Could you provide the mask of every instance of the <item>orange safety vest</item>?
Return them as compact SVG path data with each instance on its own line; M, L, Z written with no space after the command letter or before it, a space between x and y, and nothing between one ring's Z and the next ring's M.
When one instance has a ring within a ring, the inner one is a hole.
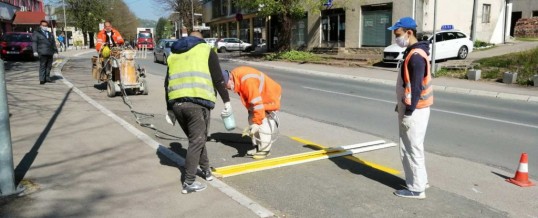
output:
M97 42L95 46L96 49L99 53L102 46L107 43L107 37L106 32L104 29L100 31L97 36ZM116 44L120 45L124 43L124 40L121 35L116 29L113 29L111 30L112 34L112 39Z
M422 79L422 89L419 100L417 104L416 108L420 109L421 108L425 108L431 106L433 103L433 90L431 82L432 81L429 57L425 51L421 49L412 49L407 57L404 62L404 76L403 80L405 88L405 90L403 102L407 105L411 105L411 95L412 95L410 78L407 66L409 61L414 53L418 54L426 60L427 68L426 76Z
M242 103L249 111L253 113L252 122L258 124L262 124L263 119L266 117L266 111L275 111L280 109L281 91L281 86L262 72L254 68L245 66L241 66L236 68L231 72L235 86L234 91L240 95Z

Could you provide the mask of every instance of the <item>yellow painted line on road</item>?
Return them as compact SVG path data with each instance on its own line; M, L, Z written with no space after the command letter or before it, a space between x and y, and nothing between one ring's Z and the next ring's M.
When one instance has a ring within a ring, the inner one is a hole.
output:
M213 170L213 174L218 177L226 177L264 170L310 162L318 160L351 155L355 153L364 152L395 146L395 143L385 143L385 141L380 140L378 141L368 142L359 144L344 146L333 148L328 148L320 150L285 156L267 159L263 160L240 164L216 168Z
M345 159L351 160L370 167L390 174L396 175L400 174L400 171L393 169L389 167L383 166L382 165L360 159L352 155L348 155L350 156L344 156ZM297 137L290 137L291 139L303 144L322 150L325 150L330 149L329 148L313 142Z

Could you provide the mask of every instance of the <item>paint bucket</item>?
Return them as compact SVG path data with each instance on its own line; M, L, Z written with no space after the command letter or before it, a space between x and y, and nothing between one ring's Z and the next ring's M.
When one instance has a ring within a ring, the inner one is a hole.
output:
M229 116L225 116L221 114L221 117L224 123L226 130L230 131L235 129L236 127L235 119L233 114L232 112Z

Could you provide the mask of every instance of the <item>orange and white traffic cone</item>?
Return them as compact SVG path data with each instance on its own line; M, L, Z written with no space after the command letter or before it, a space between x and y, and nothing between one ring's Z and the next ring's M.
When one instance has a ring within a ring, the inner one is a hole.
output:
M527 153L523 153L521 156L519 166L514 178L507 179L506 181L522 187L526 187L532 186L536 185L529 180L528 171L528 158Z

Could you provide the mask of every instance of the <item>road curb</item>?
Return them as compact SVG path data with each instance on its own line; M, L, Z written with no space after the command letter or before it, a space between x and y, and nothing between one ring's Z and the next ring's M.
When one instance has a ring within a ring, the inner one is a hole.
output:
M261 62L257 62L241 60L226 58L219 58L222 60L233 62L249 64L278 69L289 71L293 70L293 71L301 73L317 75L326 76L330 76L340 78L347 78L370 83L387 85L394 86L396 85L396 81L392 80L389 80L373 78L357 76L338 74L328 73L319 71L311 70L298 69L287 67L273 65L267 64ZM479 96L496 98L504 100L514 100L530 102L538 102L538 96L522 95L509 93L495 92L480 90L470 89L455 87L449 87L445 86L433 85L434 91L439 91L443 92L461 94Z

